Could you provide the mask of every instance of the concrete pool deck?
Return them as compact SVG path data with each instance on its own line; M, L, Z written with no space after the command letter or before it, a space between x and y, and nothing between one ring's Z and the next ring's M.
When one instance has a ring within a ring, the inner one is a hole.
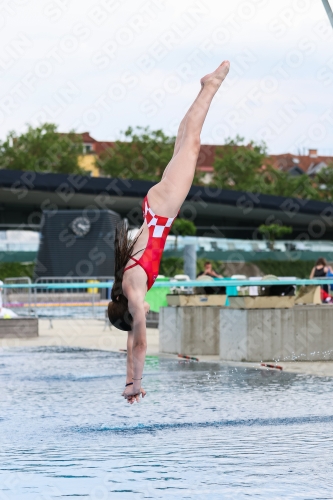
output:
M34 347L47 346L78 347L90 349L117 351L120 349L126 349L127 334L113 327L111 329L103 320L83 319L60 319L52 320L52 324L49 319L39 319L39 336L31 338L0 338L0 348L15 347ZM147 328L148 354L157 354L159 349L159 338L157 329Z
M53 328L50 327L50 321L42 318L39 322L39 336L31 338L14 338L0 339L0 349L16 347L76 347L90 349L104 350L117 352L121 349L126 349L126 333L110 327L101 320L93 320L61 319L52 321ZM323 377L333 377L333 361L282 361L277 364L279 364L285 371ZM176 355L159 354L159 333L158 329L152 328L147 328L148 355L160 355L161 357L177 359ZM219 359L219 356L198 356L200 361L215 362L236 366L260 368L260 363L242 362L224 362Z

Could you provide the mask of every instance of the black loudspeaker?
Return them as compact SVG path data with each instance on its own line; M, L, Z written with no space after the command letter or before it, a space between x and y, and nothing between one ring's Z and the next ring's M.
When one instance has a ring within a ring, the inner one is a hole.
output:
M121 218L118 214L110 210L84 210L69 210L43 211L41 238L35 270L35 278L68 276L83 277L93 276L98 277L114 276L114 245L115 229Z

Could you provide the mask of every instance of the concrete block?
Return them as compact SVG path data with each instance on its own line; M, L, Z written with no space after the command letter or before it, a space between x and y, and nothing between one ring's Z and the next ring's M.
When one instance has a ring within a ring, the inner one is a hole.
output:
M319 286L301 286L298 292L295 300L295 304L322 304L321 297L321 287Z
M290 308L294 307L295 303L295 296L230 296L229 299L230 307L238 309L275 309Z
M0 338L27 338L36 337L39 335L38 328L38 318L15 318L13 319L0 319Z
M189 294L171 294L166 296L168 305L171 306L205 306L203 307L212 306L224 306L226 302L227 296L225 295L217 295L213 294L211 295Z
M196 355L218 355L220 351L219 343L220 341L220 324L219 307L199 307L197 308L189 306L190 307L164 307L160 309L160 319L159 323L160 341L160 352L177 354Z
M220 359L231 361L252 361L257 362L271 360L291 360L296 359L305 361L322 360L333 360L333 307L329 305L309 306L296 306L291 309L249 309L241 310L224 308L220 310Z

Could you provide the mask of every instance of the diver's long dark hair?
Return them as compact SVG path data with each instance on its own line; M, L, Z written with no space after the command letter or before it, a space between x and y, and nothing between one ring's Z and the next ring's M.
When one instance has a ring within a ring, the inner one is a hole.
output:
M133 239L129 238L128 229L126 223L123 221L117 225L115 233L115 242L114 246L115 258L114 283L111 292L111 301L108 305L108 316L111 323L117 328L124 331L131 331L133 319L128 309L128 299L123 295L122 284L125 267L132 256L133 249L141 232Z
M121 221L116 227L115 236L114 252L115 256L115 267L114 274L115 278L113 286L111 292L111 300L114 301L121 295L123 294L122 289L122 283L125 267L132 255L134 247L141 232L133 239L129 236L127 225L125 221Z

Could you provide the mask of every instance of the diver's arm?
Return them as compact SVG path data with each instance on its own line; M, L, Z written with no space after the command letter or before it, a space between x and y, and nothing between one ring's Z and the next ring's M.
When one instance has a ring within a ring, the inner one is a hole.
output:
M129 384L133 382L132 378L134 377L133 372L133 357L132 353L133 343L133 334L132 332L128 332L127 347L127 369L126 380L126 384Z
M133 385L126 387L123 395L132 403L134 397L138 402L140 393L144 396L145 393L141 387L141 383L147 346L146 335L146 318L144 304L144 294L142 297L138 290L130 290L127 293L129 311L132 317L132 329L131 334L133 339L132 343L130 356L128 358L128 373L132 371L132 379Z
M133 335L132 331L128 331L127 346L127 362L126 379L124 391L123 390L122 396L125 396L125 392L127 388L132 386L133 384L133 360L132 353L133 339Z
M129 403L132 404L136 401L139 403L140 395L145 398L146 392L140 384L139 390L133 388L134 383L133 378L134 378L133 363L133 331L129 332L128 331L127 350L127 368L126 385L122 394L122 396L126 398ZM141 380L137 382L141 383Z
M145 360L147 346L146 335L146 318L143 303L135 304L129 304L129 310L133 318L133 325L132 329L133 335L132 358L133 362L133 390L139 392L140 390L143 371Z

